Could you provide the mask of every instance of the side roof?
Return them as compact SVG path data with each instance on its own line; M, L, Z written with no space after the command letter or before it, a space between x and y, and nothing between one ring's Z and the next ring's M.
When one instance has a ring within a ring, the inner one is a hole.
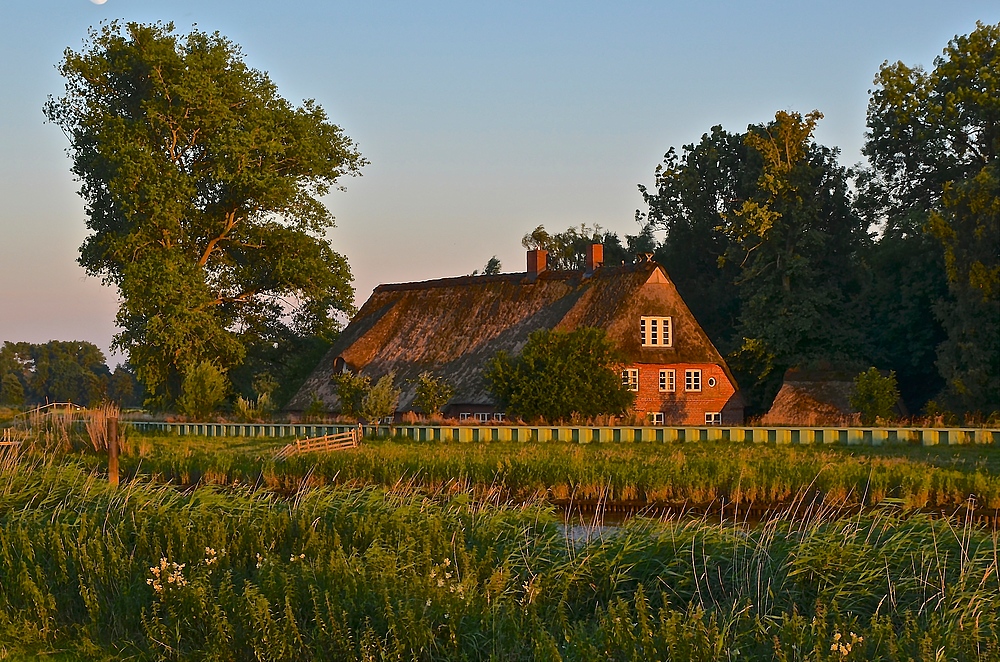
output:
M481 374L484 363L500 350L517 355L532 332L541 329L571 330L584 326L603 328L631 363L707 363L721 365L736 385L723 359L690 312L664 270L653 261L615 267L600 267L589 277L578 271L545 271L531 279L526 273L458 277L420 282L379 285L287 407L293 410L305 410L315 393L328 406L339 406L331 380L337 360L375 380L393 370L402 392L398 408L408 409L414 396L412 381L424 370L446 378L457 389L452 403L493 405ZM672 348L641 348L637 322L639 315L672 316L675 340Z

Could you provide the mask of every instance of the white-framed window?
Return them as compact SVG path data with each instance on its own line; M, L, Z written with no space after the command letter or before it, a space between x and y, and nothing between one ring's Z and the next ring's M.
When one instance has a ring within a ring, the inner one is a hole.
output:
M717 381L715 377L710 377L707 379L707 383L708 387L713 388L717 385Z
M468 420L471 416L471 414L466 412L462 412L459 416L460 421Z
M644 316L640 318L640 333L641 343L643 347L672 347L672 317L658 317Z
M664 414L661 412L651 412L650 415L651 423L656 426L660 426L664 424Z
M701 385L702 371L699 369L693 369L689 370L685 370L685 391L701 391L702 389Z
M489 422L491 415L488 413L475 413L475 417L478 422Z
M706 412L705 417L705 425L722 425L721 412Z
M505 417L505 414L501 412L497 412L493 414L493 420L496 421L503 421Z
M676 389L676 370L672 369L663 369L659 371L659 390L662 392L674 392Z
M636 392L639 390L639 370L636 368L627 368L622 370L622 385L629 390Z

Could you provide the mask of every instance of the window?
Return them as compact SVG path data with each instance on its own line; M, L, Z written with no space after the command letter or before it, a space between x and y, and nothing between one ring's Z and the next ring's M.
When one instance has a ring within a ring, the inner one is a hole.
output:
M717 381L715 377L709 377L707 381L707 385L711 388L713 388L717 385Z
M460 421L468 420L472 414L463 412L459 414Z
M475 413L475 417L478 422L488 422L490 419L490 413Z
M672 347L672 317L647 317L645 316L640 318L640 329L641 343L643 347Z
M661 426L664 422L664 414L661 412L654 412L650 414L652 425Z
M676 389L676 371L672 369L659 370L659 390L662 392L674 392Z
M706 412L705 417L705 425L722 425L721 413L719 412Z
M630 368L628 369L623 369L622 374L622 385L629 390L637 392L639 389L639 372L637 368Z
M496 421L503 421L505 417L505 414L501 412L498 412L493 414L493 420Z
M702 370L685 370L685 391L701 391L701 384Z

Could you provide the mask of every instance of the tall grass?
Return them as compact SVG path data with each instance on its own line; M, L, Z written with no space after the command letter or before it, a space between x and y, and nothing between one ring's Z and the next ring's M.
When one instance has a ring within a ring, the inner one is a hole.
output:
M522 501L540 498L701 505L724 502L731 504L784 504L807 491L828 503L846 506L873 505L890 498L906 508L952 508L965 506L972 499L978 507L1000 509L1000 449L991 446L943 449L846 449L717 443L656 445L650 444L579 445L560 443L524 444L510 443L462 444L368 441L354 451L297 457L285 462L272 461L273 448L257 444L230 449L223 438L193 440L163 437L145 437L135 455L122 461L126 470L181 484L209 483L262 485L286 493L296 490L304 482L309 485L379 485L389 487L401 482L432 491L490 493L500 490L506 499Z
M613 532L573 539L546 507L477 501L467 492L432 498L401 484L394 488L303 487L288 498L246 487L186 491L138 480L112 491L97 474L78 464L23 456L0 467L0 646L15 651L69 650L81 658L287 660L313 659L524 660L936 659L998 659L998 542L996 534L919 516L905 519L883 515L834 520L773 521L762 527L743 529L700 521L682 523L636 520Z

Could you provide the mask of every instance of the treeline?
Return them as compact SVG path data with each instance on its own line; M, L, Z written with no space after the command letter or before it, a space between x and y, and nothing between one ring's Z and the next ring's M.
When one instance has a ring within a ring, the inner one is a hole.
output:
M111 372L101 350L94 344L84 341L50 341L43 344L20 342L4 342L0 352L0 404L14 407L51 402L70 402L85 406L97 404L105 400L115 402L124 407L139 406L142 401L142 391L133 371L126 365L119 365Z
M850 168L839 165L839 149L818 144L812 136L822 113L777 112L773 120L734 133L716 125L697 142L669 150L656 170L653 187L639 186L647 208L635 213L642 230L622 243L616 235L585 227L551 235L541 226L524 238L525 246L549 248L563 268L576 267L588 242L605 242L608 265L630 259L630 253L649 252L665 267L689 307L736 372L751 415L766 412L789 367L825 368L858 372L870 366L895 373L906 406L912 414L949 412L984 417L1000 413L1000 122L1000 77L991 74L1000 71L1000 26L979 25L972 34L954 39L929 72L899 63L882 65L870 100L864 151L869 164Z

